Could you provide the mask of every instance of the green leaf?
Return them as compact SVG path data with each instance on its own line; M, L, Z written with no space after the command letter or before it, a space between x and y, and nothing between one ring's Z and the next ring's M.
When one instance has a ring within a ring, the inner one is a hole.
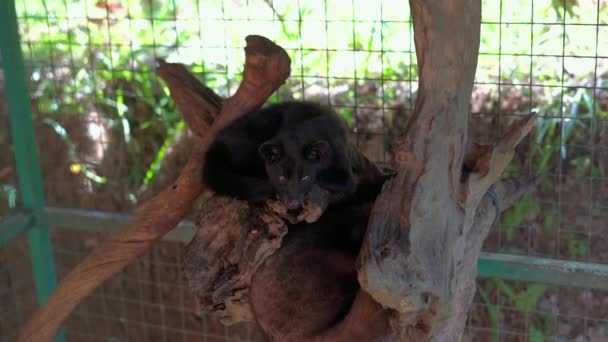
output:
M536 327L534 326L530 326L529 329L529 342L543 342L544 340L544 335L542 331Z
M522 311L529 311L533 310L536 306L538 301L543 295L547 289L547 286L542 284L530 284L525 291L518 293L517 298L515 304L516 308Z
M482 287L479 287L478 290L481 296L487 307L490 318L490 327L492 331L493 336L492 337L493 342L499 342L498 328L499 316L499 311L498 307L491 302L487 293Z

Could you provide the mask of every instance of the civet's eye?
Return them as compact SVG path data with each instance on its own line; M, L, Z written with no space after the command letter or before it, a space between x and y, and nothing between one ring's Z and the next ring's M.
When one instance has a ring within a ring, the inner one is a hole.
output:
M278 179L280 183L285 183L286 181L286 177L284 176L279 176Z
M311 162L318 162L322 159L325 154L329 152L330 147L328 142L324 140L318 140L304 147L302 154L305 159Z
M305 176L300 180L305 181L310 181L311 177L309 176Z
M313 148L308 148L305 152L305 158L311 161L318 161L320 158L320 153L319 149L312 147Z
M272 142L266 142L259 147L259 152L266 162L273 163L279 160L284 155L282 145Z

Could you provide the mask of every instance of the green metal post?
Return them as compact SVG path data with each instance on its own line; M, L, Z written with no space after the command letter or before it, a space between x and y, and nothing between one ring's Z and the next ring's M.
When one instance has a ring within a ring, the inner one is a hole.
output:
M12 139L15 150L15 157L21 197L24 209L30 212L36 212L45 206L42 182L36 148L30 100L27 85L18 29L18 24L14 0L0 0L0 51L2 56L6 88L9 106L9 115ZM33 226L28 231L28 237L37 297L40 304L44 303L52 293L57 284L55 265L51 241L47 227L35 222ZM61 332L57 338L58 341L65 341L65 336Z

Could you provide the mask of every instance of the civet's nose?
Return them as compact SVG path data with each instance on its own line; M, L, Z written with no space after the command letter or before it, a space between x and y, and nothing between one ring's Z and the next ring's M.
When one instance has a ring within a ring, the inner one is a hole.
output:
M293 200L289 202L288 202L286 206L287 208L287 214L293 217L296 217L302 212L303 208L301 201Z

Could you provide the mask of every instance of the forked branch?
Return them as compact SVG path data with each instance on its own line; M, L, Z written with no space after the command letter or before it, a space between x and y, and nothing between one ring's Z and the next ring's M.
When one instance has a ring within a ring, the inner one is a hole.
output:
M396 157L399 169L397 177L386 183L374 206L368 227L367 236L360 254L358 268L360 284L376 301L393 310L392 324L401 341L459 341L464 329L468 310L475 292L476 264L486 235L498 214L535 184L535 180L524 182L500 181L500 175L512 158L515 146L528 134L534 123L534 114L518 121L496 145L488 147L469 145L467 127L470 99L477 62L481 13L481 2L477 0L442 0L434 1L410 0L420 75L419 89L415 109L406 131L398 135ZM494 183L493 192L487 192Z
M490 188L491 186L499 181L502 173L511 161L514 155L516 146L527 136L534 126L536 114L532 113L512 124L506 134L498 140L496 144L492 146L477 147L468 151L466 158L466 164L471 166L470 174L466 181L467 186L462 188L462 191L466 191L466 202L464 206L467 213L467 223L472 224L473 216L482 198ZM505 192L504 196L508 197L517 196L513 194Z
M146 204L139 213L134 222L96 248L61 281L59 286L49 299L34 315L22 331L17 341L52 341L60 326L76 306L101 283L119 272L137 257L149 249L153 241L157 240L173 229L177 224L190 210L196 198L201 194L203 187L201 175L205 152L219 130L248 112L263 104L272 93L286 80L290 72L290 60L284 50L262 36L247 36L246 61L242 83L235 94L225 101L218 116L209 127L214 109L218 109L219 97L203 87L195 85L196 81L179 67L160 62L159 75L165 78L174 98L188 125L197 135L203 137L197 143L192 155L176 181Z

